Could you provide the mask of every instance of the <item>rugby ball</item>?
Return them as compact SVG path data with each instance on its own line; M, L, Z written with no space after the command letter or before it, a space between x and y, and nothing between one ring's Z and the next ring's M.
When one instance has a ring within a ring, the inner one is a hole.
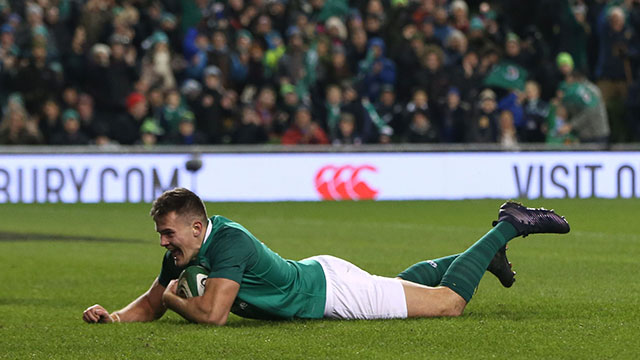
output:
M180 297L189 298L203 295L206 281L209 272L203 267L198 265L188 266L185 270L183 270L178 279L178 286L177 293Z

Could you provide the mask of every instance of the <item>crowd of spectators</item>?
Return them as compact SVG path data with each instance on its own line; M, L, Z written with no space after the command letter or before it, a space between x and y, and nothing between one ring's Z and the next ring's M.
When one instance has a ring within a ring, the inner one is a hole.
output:
M594 143L640 141L640 0L541 0L537 1L403 0L0 0L0 102L2 109L0 144L125 144L276 144L455 143L468 142L499 143L509 148L523 142Z

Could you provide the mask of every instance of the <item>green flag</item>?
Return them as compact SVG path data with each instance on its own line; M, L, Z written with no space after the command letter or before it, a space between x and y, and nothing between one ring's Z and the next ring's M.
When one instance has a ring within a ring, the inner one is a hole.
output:
M524 90L526 79L527 81L528 74L527 70L520 66L510 62L504 61L493 67L493 68L486 77L484 81L484 86L502 88L510 90L513 89Z

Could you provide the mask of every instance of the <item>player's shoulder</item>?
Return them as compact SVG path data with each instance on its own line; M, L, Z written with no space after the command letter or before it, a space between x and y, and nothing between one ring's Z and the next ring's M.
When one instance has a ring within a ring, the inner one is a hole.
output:
M252 235L245 227L238 223L232 220L220 215L216 215L211 217L212 227L212 233L222 235L228 235L232 234L241 235L252 237Z
M211 217L212 227L212 231L211 235L215 243L234 242L234 243L243 242L251 242L253 238L252 234L240 224L234 221L219 215Z

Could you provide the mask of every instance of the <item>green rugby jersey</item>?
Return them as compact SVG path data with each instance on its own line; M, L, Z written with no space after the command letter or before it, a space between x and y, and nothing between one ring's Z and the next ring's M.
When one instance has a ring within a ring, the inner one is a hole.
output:
M221 216L212 216L208 224L207 234L196 259L192 260L189 265L201 265L208 269L210 278L224 278L232 280L240 284L239 292L231 310L234 314L244 317L264 319L323 318L326 293L326 282L321 265L313 260L292 261L284 259L261 242L241 225ZM178 268L174 263L171 253L167 251L164 258L158 283L166 287L171 279L176 279L184 268Z

